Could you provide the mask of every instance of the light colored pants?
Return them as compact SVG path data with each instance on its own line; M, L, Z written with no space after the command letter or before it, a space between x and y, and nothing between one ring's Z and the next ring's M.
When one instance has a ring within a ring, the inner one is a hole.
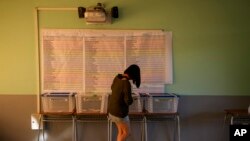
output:
M117 117L109 113L109 116L108 116L111 121L116 123L123 122L129 123L130 122L129 117L130 116L127 116L123 118Z

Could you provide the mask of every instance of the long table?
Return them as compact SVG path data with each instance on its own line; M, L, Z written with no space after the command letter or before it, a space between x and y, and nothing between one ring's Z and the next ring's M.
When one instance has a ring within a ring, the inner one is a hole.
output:
M72 124L72 141L77 141L78 139L78 129L77 127L78 123L87 122L89 123L94 122L107 122L107 127L108 141L112 141L113 128L113 124L111 120L110 121L106 113L77 113L73 112L71 113L40 113L39 124L39 128L42 132L41 134L40 130L39 130L38 135L38 141L39 141L41 137L43 141L46 141L46 137L45 139L44 134L46 127L41 127L42 123L44 125L45 122L71 122ZM130 121L133 122L137 122L141 123L141 141L148 141L148 127L148 123L153 122L173 121L175 123L174 126L174 130L173 141L180 141L180 122L179 113L152 113L143 112L139 113L129 113Z

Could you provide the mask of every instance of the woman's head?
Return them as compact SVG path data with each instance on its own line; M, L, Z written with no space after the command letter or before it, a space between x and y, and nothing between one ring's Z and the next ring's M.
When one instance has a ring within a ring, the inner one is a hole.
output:
M125 75L126 73L129 77L129 78L133 80L133 82L136 86L138 89L140 86L141 80L140 73L140 69L138 65L134 64L132 65L130 65L124 72Z

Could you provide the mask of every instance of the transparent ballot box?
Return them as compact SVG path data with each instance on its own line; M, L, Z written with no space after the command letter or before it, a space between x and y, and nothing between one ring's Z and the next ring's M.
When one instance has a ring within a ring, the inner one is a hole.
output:
M137 113L142 112L142 106L143 102L139 94L132 94L133 102L129 107L129 113Z
M76 93L68 92L48 92L50 93L45 93L41 95L42 112L43 111L45 113L73 113L75 110L75 97L74 97Z
M176 113L178 108L178 106L179 96L175 94L169 93L150 93L145 100L145 110L150 113Z
M79 113L107 113L108 94L98 95L79 94L77 94L76 97L76 112Z

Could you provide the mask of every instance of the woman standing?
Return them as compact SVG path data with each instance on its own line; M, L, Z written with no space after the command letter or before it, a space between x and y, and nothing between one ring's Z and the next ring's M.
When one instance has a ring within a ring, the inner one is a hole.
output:
M109 99L108 111L110 120L115 123L118 130L117 141L125 141L130 133L130 123L128 114L129 112L129 105L133 104L132 93L131 85L129 81L131 79L138 89L141 81L140 76L140 69L138 65L133 64L126 69L123 74L120 74L116 75L114 79L111 87L112 93Z

